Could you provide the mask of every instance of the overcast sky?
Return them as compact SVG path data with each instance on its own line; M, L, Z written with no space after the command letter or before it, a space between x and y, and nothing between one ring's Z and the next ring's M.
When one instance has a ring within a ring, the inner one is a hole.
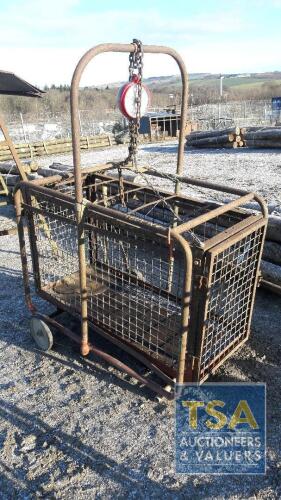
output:
M281 38L281 0L158 0L120 1L106 0L0 0L1 29L0 34L0 69L12 71L35 85L70 83L72 74L76 64L83 53L91 47L99 43L112 42L128 43L135 37L141 39L143 43L168 45L179 51L183 57L189 72L237 73L242 72L259 72L275 70L281 70L280 56ZM127 79L127 55L100 55L88 68L82 80L82 85L91 85ZM166 56L153 56L145 55L144 76L168 75L178 73L175 63Z

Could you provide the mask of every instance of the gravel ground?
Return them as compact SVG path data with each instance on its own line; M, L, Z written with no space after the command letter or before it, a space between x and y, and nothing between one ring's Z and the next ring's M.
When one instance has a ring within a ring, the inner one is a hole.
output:
M245 148L235 149L212 149L206 150L190 149L184 153L184 174L204 180L228 185L254 191L265 197L269 204L270 212L274 211L281 212L281 192L280 187L281 153L274 150L257 150ZM149 165L164 172L176 173L176 157L177 145L173 142L141 145L139 149L139 166ZM117 161L126 157L127 151L126 145L98 151L82 152L81 159L82 165L88 166L113 160ZM199 188L182 189L184 193L200 195L204 198L209 197L220 199L225 199L226 195ZM72 154L63 154L58 156L51 156L40 159L40 164L48 166L54 161L58 161L72 165ZM172 186L168 181L149 176L154 186L158 184L168 189Z
M10 205L6 205L0 206L0 235L4 233L4 231L8 231L12 229L16 230L16 223L15 212L13 206L9 204Z
M172 403L158 402L150 392L131 379L91 356L88 361L82 360L76 347L71 342L65 343L63 337L57 336L54 348L50 353L40 353L35 347L29 333L29 315L24 304L19 252L17 236L2 236L0 240L1 267L0 364L0 499L63 498L67 499L110 498L187 498L276 499L281 497L280 476L280 392L281 380L280 357L280 333L281 315L280 298L260 290L257 297L252 327L252 336L248 343L225 363L213 377L212 381L247 381L267 383L267 474L263 476L194 476L174 474L174 409ZM280 202L278 195L278 157L276 153L265 153L265 158L270 158L270 174L264 178L265 160L263 166L261 153L206 153L194 151L185 157L192 175L237 185L237 175L241 175L239 186L249 187L242 175L247 175L253 183L252 189L257 189L275 205ZM125 148L88 153L86 164L103 161L113 156L118 159ZM142 157L158 156L159 145L142 147ZM159 161L167 162L173 144L165 145L167 155L159 156ZM40 303L41 310L48 313L51 309L48 304ZM230 158L238 160L237 170L231 166ZM66 155L56 159L70 161ZM122 355L125 362L135 363Z

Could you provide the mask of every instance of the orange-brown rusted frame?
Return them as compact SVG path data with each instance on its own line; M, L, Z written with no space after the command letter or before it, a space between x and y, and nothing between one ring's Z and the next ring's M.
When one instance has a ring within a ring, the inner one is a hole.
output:
M82 75L89 62L99 54L108 52L121 53L127 53L134 52L136 48L135 44L124 44L109 43L97 45L84 54L78 63L74 72L71 84L71 119L74 171L76 207L76 214L78 230L78 248L81 304L81 352L83 356L89 354L88 335L87 287L86 278L86 270L85 237L83 223L84 212L82 182L81 164L80 141L79 102L79 86ZM182 81L181 127L180 128L178 152L177 165L177 174L182 176L183 170L183 160L185 133L185 119L187 114L188 98L188 77L184 62L179 54L174 50L168 47L157 46L153 45L143 45L143 53L165 54L171 56L177 63L180 70ZM180 185L177 181L175 187L175 193L179 192Z

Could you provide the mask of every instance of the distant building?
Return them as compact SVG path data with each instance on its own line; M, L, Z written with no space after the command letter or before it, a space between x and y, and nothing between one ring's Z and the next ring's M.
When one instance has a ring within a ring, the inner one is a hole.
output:
M149 134L150 138L157 137L164 137L166 136L177 137L179 132L180 127L181 117L179 113L173 112L169 112L165 111L154 112L150 112L143 116L140 121L140 128L139 130L141 134Z

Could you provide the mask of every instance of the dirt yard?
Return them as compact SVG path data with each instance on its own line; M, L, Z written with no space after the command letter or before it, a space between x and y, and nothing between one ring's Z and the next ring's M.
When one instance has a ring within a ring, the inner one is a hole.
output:
M82 359L75 345L58 335L52 352L44 353L37 350L29 334L29 314L24 304L18 240L16 235L0 237L1 301L0 338L0 500L44 498L83 499L95 498L162 499L183 498L225 499L277 499L281 498L280 426L281 348L280 344L281 298L262 290L258 291L252 326L252 335L247 344L225 363L212 378L212 381L246 381L267 383L267 472L265 476L198 476L175 474L174 469L174 404L156 400L152 393L131 379L92 356L87 361ZM225 153L196 151L186 154L186 167L190 175L255 190L267 197L272 211L281 211L280 186L281 156L274 152L261 153L240 150L236 155L231 150ZM160 145L142 146L140 164L149 161L170 171L170 158L174 159L175 145L164 145L165 154L160 153ZM83 164L93 164L125 155L125 147L83 154ZM49 305L38 301L41 310L48 313L51 309ZM64 155L55 160L70 163L70 156ZM65 316L63 320L78 328L72 319ZM41 163L49 165L54 160L46 157ZM134 360L119 354L134 366Z

